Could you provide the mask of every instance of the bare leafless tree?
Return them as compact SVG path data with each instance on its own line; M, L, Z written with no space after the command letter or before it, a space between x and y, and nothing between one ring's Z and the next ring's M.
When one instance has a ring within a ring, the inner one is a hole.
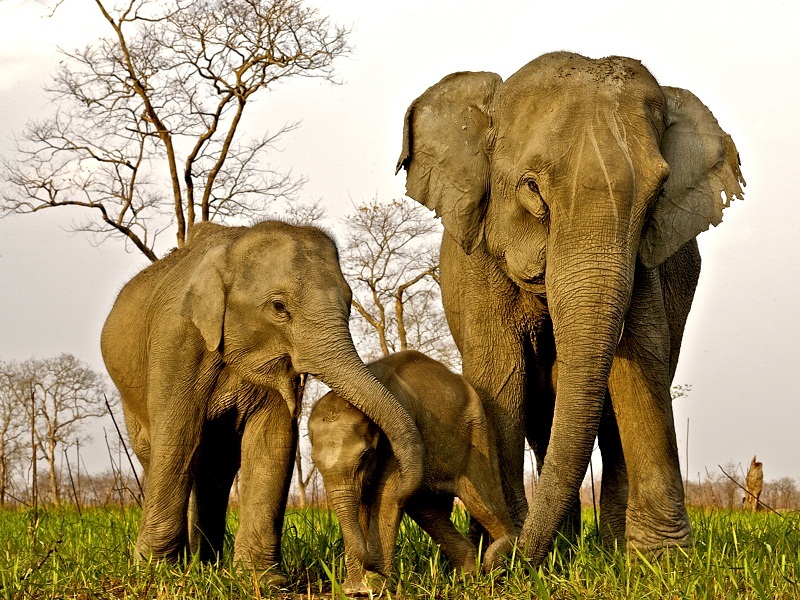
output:
M3 163L6 185L0 198L0 214L32 213L62 205L86 208L87 218L75 228L93 234L98 242L116 235L154 261L157 234L174 225L178 247L185 243L195 222L235 218L247 221L264 216L275 199L293 201L304 179L267 167L262 158L280 136L298 125L290 122L277 131L245 136L241 120L256 95L294 76L333 78L332 60L348 51L345 28L334 27L313 8L304 7L299 0L192 0L126 0L116 3L94 0L109 29L109 35L81 50L61 50L61 64L47 91L57 107L54 116L29 123L17 142L17 157Z
M765 483L761 499L763 504L768 505L777 510L800 510L800 489L797 481L789 477L784 477L777 480Z
M14 399L26 420L34 425L35 454L47 461L49 494L53 503L60 504L60 488L58 462L63 449L88 436L82 426L87 419L99 417L105 414L104 395L108 392L105 378L72 355L63 354L54 358L5 363L2 384L4 392Z
M343 270L353 289L354 327L362 353L371 359L408 349L417 349L453 366L458 363L458 356L444 316L439 285L439 249L442 227L426 209L407 199L388 202L371 201L358 206L346 220L347 236L341 259Z
M13 471L18 462L24 458L24 454L22 450L23 436L26 430L25 410L9 387L12 370L12 366L0 361L0 507L4 506Z

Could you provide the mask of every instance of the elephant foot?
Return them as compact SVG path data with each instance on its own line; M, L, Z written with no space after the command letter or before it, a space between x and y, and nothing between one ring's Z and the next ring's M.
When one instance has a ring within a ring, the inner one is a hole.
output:
M648 556L659 556L671 548L684 548L692 546L693 542L693 537L690 525L687 522L685 526L680 527L666 533L649 530L644 531L639 529L633 528L629 525L627 535L627 549L638 552Z
M380 596L387 589L388 581L383 575L372 571L368 571L353 577L348 577L342 585L342 592L347 596Z
M515 539L508 536L505 536L493 542L485 552L482 563L482 569L484 573L488 573L501 566L501 561L510 554L514 546Z
M604 548L610 551L618 549L624 549L626 544L626 516L624 511L614 511L601 508L599 524L601 541Z
M182 542L172 542L157 544L151 544L140 539L137 540L134 555L135 562L146 563L152 561L163 561L169 563L177 563L181 558L186 556L187 544Z
M266 591L273 591L286 588L288 584L288 578L280 571L278 567L272 567L265 570L257 569L255 572L259 585L260 589Z
M456 566L459 566L462 574L472 574L476 572L477 553L474 548L470 548L470 550L464 554L463 558L458 562Z

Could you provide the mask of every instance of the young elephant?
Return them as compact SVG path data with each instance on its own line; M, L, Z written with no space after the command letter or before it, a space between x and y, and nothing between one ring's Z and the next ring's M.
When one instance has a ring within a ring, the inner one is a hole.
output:
M305 375L313 374L380 423L401 455L403 487L415 489L421 477L423 445L409 415L367 369L355 351L348 327L351 292L340 270L335 243L318 229L265 221L252 227L195 226L190 242L139 273L121 291L103 327L101 346L107 370L119 390L132 445L145 470L146 491L136 547L140 556L173 559L181 555L188 545L204 559L214 559L223 547L227 501L235 473L240 475L240 523L235 541L235 559L261 575L262 583L280 583L281 530L297 440L296 417Z
M367 571L375 571L387 577L392 571L395 541L403 511L407 512L439 545L452 564L468 572L475 569L476 549L454 526L450 519L454 496L458 496L470 512L496 540L487 551L483 566L489 568L500 553L509 547L517 532L512 522L504 500L494 441L477 394L467 382L440 363L418 352L407 350L370 364L368 368L392 393L415 421L423 440L424 450L423 476L421 484L404 503L398 491L398 463L384 435L370 419L334 392L327 393L313 408L308 423L313 459L323 477L328 497L341 523L345 545L348 576L345 585L345 593L369 592Z

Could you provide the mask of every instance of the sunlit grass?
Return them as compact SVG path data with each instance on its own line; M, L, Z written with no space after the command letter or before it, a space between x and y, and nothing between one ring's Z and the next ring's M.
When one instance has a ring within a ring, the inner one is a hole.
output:
M413 598L557 598L800 598L800 520L796 515L692 510L691 515L695 537L695 546L686 550L673 550L656 557L630 552L610 552L602 548L588 519L582 537L574 546L561 539L543 566L534 569L516 554L508 558L506 567L489 574L465 576L451 570L433 542L408 519L403 524L398 541L396 571L397 588L389 596ZM74 508L49 509L38 512L14 510L0 511L0 597L7 598L179 598L257 598L271 595L258 589L252 575L236 569L228 557L219 565L203 565L189 558L177 564L134 561L133 554L139 509L85 508L81 517ZM284 568L291 582L290 589L271 594L281 598L342 597L338 583L344 579L343 545L335 517L327 510L291 511L286 517L283 547ZM229 532L236 529L236 514L230 514ZM233 534L226 538L227 556L231 554ZM456 514L458 526L466 528L466 518Z

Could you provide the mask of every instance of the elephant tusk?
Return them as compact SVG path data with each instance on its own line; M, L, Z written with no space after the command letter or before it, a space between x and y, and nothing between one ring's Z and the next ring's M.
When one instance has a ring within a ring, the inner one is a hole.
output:
M298 384L296 389L295 402L295 409L293 412L293 417L297 418L301 410L303 396L306 383L308 377L306 373L301 373L298 378Z

